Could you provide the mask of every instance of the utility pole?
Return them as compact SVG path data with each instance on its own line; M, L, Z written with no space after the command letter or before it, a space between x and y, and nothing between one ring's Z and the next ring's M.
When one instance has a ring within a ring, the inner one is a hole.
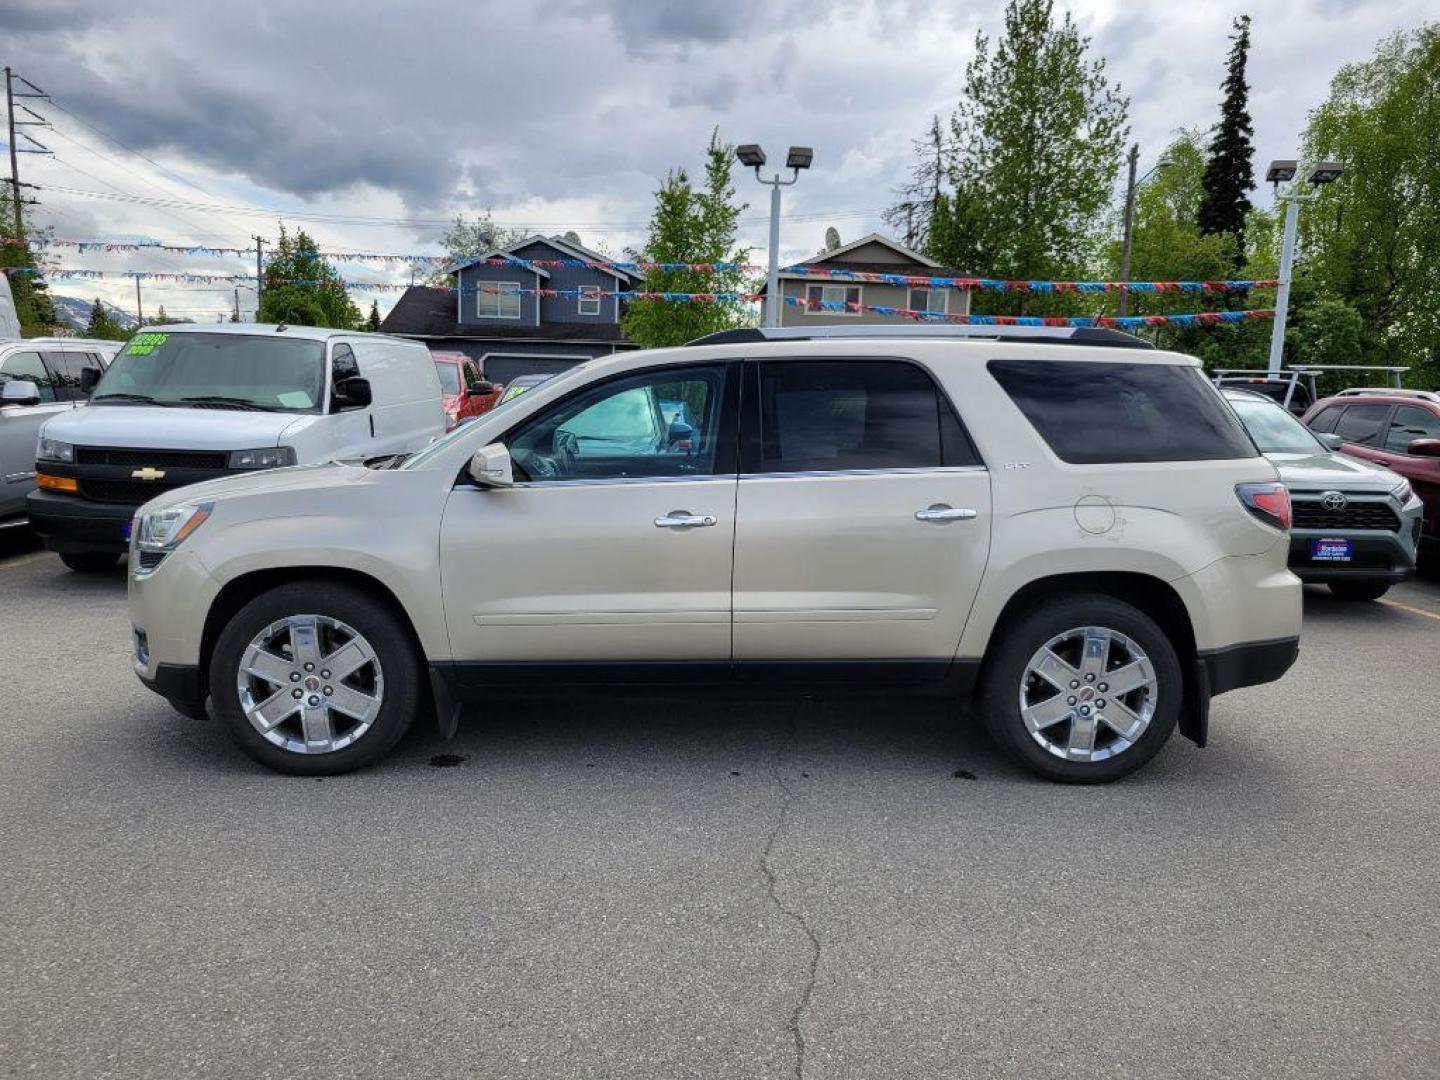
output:
M23 227L21 211L21 194L18 170L12 76L11 68L6 66L4 70L6 87L8 130L8 144L10 163L10 181L12 188L15 238L17 242L23 239Z
M134 277L136 293L136 304L137 326L144 326L144 320L141 297L141 279L138 274Z
M256 268L257 318L258 322L258 306L263 293L263 261L262 254L264 239L256 234L251 237L256 242Z
M1122 247L1120 265L1120 278L1122 283L1129 282L1136 192L1136 183L1139 148L1137 143L1131 146L1128 156L1128 177L1124 210ZM1119 294L1117 305L1117 317L1126 317L1128 304L1128 290L1122 288Z
M232 322L236 323L240 323L240 311L238 293L238 285L233 289L234 297L234 305Z

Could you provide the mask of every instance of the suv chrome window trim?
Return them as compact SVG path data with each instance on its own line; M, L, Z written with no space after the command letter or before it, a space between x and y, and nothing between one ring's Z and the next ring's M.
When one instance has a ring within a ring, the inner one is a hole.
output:
M713 482L734 483L738 477L735 473L706 473L687 476L664 475L659 476L592 478L580 478L533 481L517 481L511 485L512 489L546 488L588 486L607 486L682 482L686 483ZM457 487L469 487L477 491L493 491L462 482L457 482Z
M893 475L988 473L988 468L983 465L967 466L903 467L889 468L849 469L771 472L746 472L739 475L739 479L771 479L829 477L880 476Z

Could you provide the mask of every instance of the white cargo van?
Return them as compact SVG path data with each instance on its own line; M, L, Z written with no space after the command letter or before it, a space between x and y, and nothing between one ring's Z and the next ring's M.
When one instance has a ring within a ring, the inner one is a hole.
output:
M100 569L114 564L127 548L129 524L138 506L169 489L238 472L337 461L361 461L419 450L445 431L441 386L427 347L403 338L319 328L250 324L188 325L149 327L133 337L95 386L89 408L52 418L41 428L36 455L37 489L26 498L30 525L72 570Z

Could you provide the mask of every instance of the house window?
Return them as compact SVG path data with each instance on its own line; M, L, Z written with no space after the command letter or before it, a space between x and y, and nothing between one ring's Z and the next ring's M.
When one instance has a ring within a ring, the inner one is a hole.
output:
M602 299L599 295L601 291L600 286L589 286L583 285L579 287L578 311L579 315L597 316L601 314L601 307Z
M852 304L861 304L862 290L860 286L833 285L807 285L806 290L806 298L808 302L806 312L811 315L824 315L858 317L861 313L856 310L847 310L843 311L818 307L819 303Z
M518 282L497 282L480 282L477 294L477 317L493 319L519 319L521 315L521 295L517 292L507 292L485 291L490 289L503 290L518 290L523 286Z
M948 312L948 300L949 290L944 289L910 288L907 307L910 310L944 314Z

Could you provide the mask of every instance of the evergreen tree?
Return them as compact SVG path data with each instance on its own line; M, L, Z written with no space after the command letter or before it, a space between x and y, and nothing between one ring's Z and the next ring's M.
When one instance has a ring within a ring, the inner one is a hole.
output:
M1079 275L1095 253L1126 136L1128 101L1106 75L1104 59L1089 59L1089 43L1067 13L1057 25L1051 0L1008 0L1005 11L1005 33L996 43L978 33L974 57L966 68L964 93L951 122L950 192L937 192L927 248L933 257L968 272L1003 278L1064 279ZM1024 309L1026 294L983 294L976 297L976 308ZM1059 296L1041 306L1062 310L1072 300Z
M257 322L355 329L362 323L360 312L348 297L339 273L318 251L314 241L301 229L292 240L282 224L278 241L266 262L264 291L257 314Z
M695 188L683 167L671 171L656 194L656 205L644 250L630 252L635 259L648 262L747 263L749 250L734 249L738 219L747 204L736 204L732 179L733 147L720 141L718 130L713 131L706 152L705 187ZM623 318L626 335L646 348L677 345L706 334L746 324L748 316L735 305L638 300L631 303ZM641 291L663 292L713 293L743 291L747 285L741 271L647 271Z
M1233 238L1230 248L1232 265L1236 270L1244 263L1246 217L1252 207L1247 195L1252 188L1253 128L1248 110L1247 58L1250 45L1250 17L1242 14L1235 19L1226 77L1221 85L1225 95L1221 107L1221 119L1214 133L1203 179L1204 197L1197 212L1200 231L1206 235L1225 234Z
M90 316L85 335L87 337L105 340L127 340L131 335L112 318L100 299L96 298L93 302Z
M372 306L369 314L366 320L365 329L370 332L377 332L380 330L381 318L378 308L378 301L372 300Z

